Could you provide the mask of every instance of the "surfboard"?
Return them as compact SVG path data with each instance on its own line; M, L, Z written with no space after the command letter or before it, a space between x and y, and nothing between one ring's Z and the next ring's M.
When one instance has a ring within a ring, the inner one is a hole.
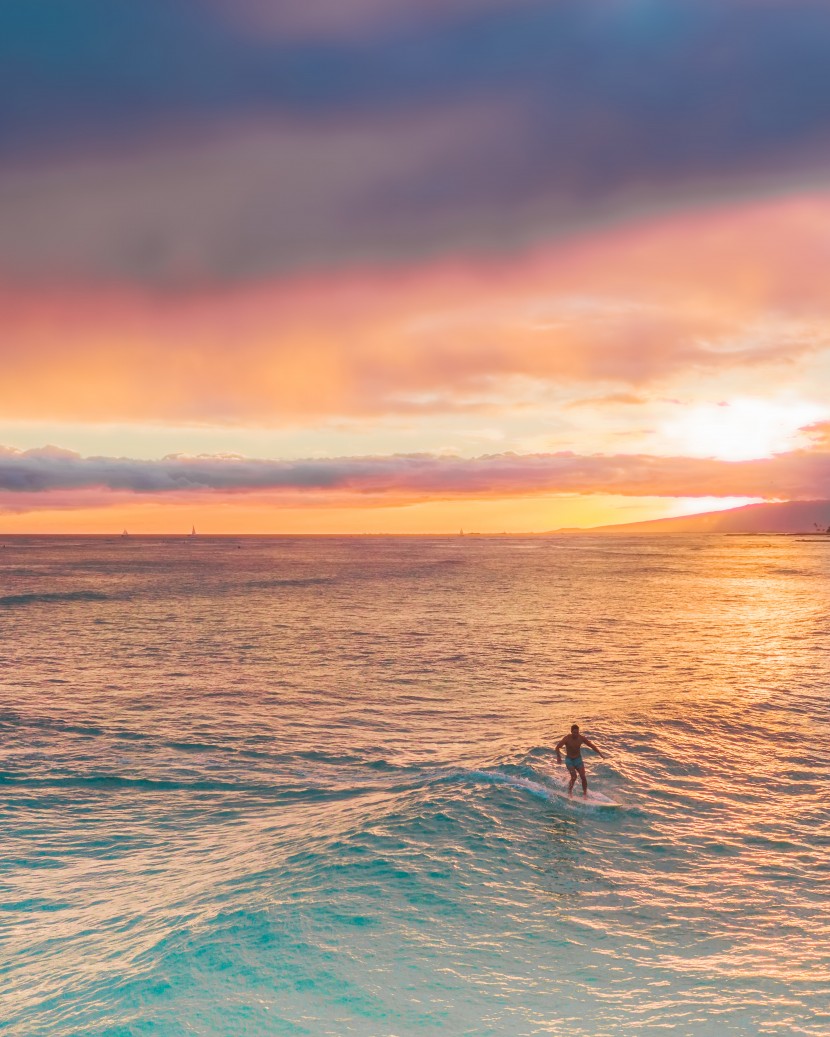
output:
M582 795L581 787L570 796L567 789L568 781L563 779L555 772L546 768L541 781L537 781L496 771L478 771L470 773L472 777L493 784L507 785L524 790L532 795L546 800L559 799L578 809L612 809L619 808L620 804L601 793L589 788L587 797Z
M572 795L568 793L569 777L562 777L557 771L551 768L545 768L546 780L545 784L556 795L572 803L576 806L582 806L596 808L619 808L620 804L602 793L590 787L590 781L587 795L583 795L580 782L578 777Z

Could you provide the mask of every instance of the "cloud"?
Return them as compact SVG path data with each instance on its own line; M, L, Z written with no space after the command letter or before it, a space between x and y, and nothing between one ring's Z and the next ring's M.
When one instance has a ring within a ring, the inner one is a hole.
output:
M307 0L302 4L277 0L208 0L240 29L248 27L261 38L263 33L271 33L275 39L364 39L368 35L388 35L390 31L412 30L480 13L488 8L515 6L521 3L532 6L535 0Z
M444 4L419 17L412 2L382 5L360 0L312 4L273 4L273 32L251 32L250 13L265 6L173 0L86 0L67 15L65 0L7 0L0 8L0 271L29 278L134 278L152 284L254 276L338 264L391 261L462 249L496 252L602 221L621 213L726 192L760 190L822 171L828 154L830 8L816 0L685 0L653 4L576 0ZM301 20L319 26L321 37L296 39ZM346 22L362 25L360 35L342 36Z
M0 451L0 490L6 507L14 507L16 494L31 502L41 494L45 502L51 493L102 491L181 498L208 495L219 498L242 494L311 495L317 501L368 505L379 500L397 503L444 499L532 496L540 494L608 494L642 497L740 497L768 499L813 499L826 495L830 479L830 452L799 450L759 460L732 462L703 459L641 455L518 454L506 453L467 458L422 454L290 460L275 460L220 456L170 456L157 460L81 456L52 448L22 452L6 448Z
M814 445L816 449L830 448L830 421L814 422L806 426L800 430Z
M494 218L493 231L509 234L509 213L487 215L490 176L484 166L465 171L465 162L504 146L519 150L522 141L512 128L516 107L506 102L476 103L468 101L428 112L413 112L321 124L252 117L236 123L223 120L209 131L179 131L154 148L145 142L110 155L84 154L63 162L0 166L0 276L22 285L98 281L118 285L127 281L170 290L231 284L293 270L400 259L408 250L427 255L444 233L459 243L479 244L490 232L479 221ZM447 172L446 186L464 179L464 203L457 206L454 196L441 201L437 190L419 203L423 180Z
M565 409L576 409L586 407L591 408L615 406L641 406L650 402L649 397L630 392L617 392L615 393L608 393L598 397L581 398L572 400L563 405Z
M830 194L814 194L737 207L717 207L580 237L501 260L454 257L405 268L366 266L359 270L204 288L153 291L130 284L90 287L0 285L3 333L0 339L0 406L7 419L184 422L275 426L348 417L476 412L492 414L538 404L548 392L594 395L597 407L614 405L608 394L675 394L678 377L716 378L726 372L775 374L776 384L830 344L830 314L824 274Z

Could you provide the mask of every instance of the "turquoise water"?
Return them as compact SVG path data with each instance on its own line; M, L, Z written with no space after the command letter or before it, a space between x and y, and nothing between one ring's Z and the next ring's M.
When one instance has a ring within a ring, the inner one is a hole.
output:
M0 1030L16 1037L80 1035L514 1035L823 1035L830 1033L830 739L830 543L804 538L507 539L7 538L0 554L0 847ZM591 787L620 805L598 809L564 797L551 746L575 719L609 757L585 754Z

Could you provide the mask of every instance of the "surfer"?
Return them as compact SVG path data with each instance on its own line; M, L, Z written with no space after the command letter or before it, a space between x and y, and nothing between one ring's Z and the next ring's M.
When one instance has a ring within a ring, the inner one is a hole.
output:
M562 746L566 751L565 763L570 775L570 783L567 791L572 795L577 776L580 776L584 796L587 795L588 785L581 750L582 745L586 745L601 757L605 759L605 754L600 751L592 742L580 733L578 724L573 724L569 733L561 738L555 748L558 763L562 764L561 751Z

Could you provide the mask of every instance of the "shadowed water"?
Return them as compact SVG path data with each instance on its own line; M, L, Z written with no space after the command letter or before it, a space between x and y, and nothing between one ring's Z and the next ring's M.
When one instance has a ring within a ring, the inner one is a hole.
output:
M95 1035L476 1035L775 1035L823 1037L830 1031L830 806L829 723L830 539L717 537L535 540L470 538L42 538L8 538L0 552L0 1030L16 1037ZM609 755L605 762L585 752L591 788L620 804L612 810L566 798L551 747L574 719Z

